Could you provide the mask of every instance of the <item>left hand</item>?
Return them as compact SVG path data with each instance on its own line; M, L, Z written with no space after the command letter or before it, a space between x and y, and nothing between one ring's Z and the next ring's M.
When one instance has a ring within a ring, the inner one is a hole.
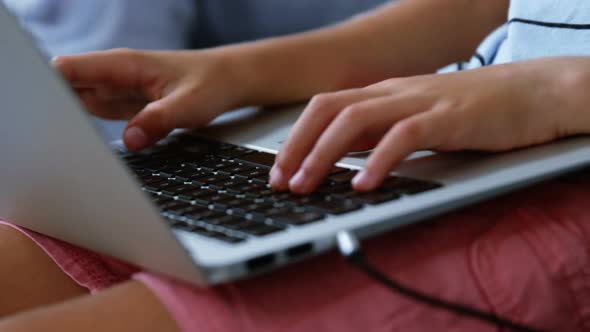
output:
M276 190L289 189L293 192L303 194L312 192L329 172L334 164L355 147L364 146L368 142L379 142L362 169L353 181L354 189L361 191L374 190L396 165L414 151L426 149L440 151L469 150L501 151L543 143L568 135L590 132L590 111L585 109L590 103L590 96L586 91L590 86L590 57L559 57L500 65L454 73L391 79L363 88L323 94L313 98L293 128L288 138L284 143L271 173L271 185Z

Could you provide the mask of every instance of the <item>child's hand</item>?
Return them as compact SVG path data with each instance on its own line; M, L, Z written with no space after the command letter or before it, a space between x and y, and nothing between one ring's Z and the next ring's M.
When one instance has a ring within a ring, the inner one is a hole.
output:
M271 184L276 190L290 189L297 193L309 193L317 187L335 163L353 148L369 141L379 142L363 169L353 181L354 188L361 191L371 190L377 187L393 168L416 150L429 149L443 151L468 149L473 150L498 151L542 143L564 136L588 131L590 124L590 113L586 109L590 103L590 96L586 91L590 84L590 62L588 58L554 58L505 65L449 74L392 79L363 88L319 95L312 100L292 130L281 150L271 173Z
M149 146L165 136L174 128L194 128L206 124L222 112L239 106L243 91L248 85L239 80L230 59L215 51L205 52L152 52L128 50L112 50L79 55L58 57L53 60L55 66L78 93L88 110L96 116L109 119L126 119L130 121L123 136L126 146L131 150L138 150Z

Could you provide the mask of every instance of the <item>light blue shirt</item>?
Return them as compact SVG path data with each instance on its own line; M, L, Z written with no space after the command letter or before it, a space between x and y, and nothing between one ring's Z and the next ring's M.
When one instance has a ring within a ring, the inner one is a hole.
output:
M586 0L512 0L510 6L506 24L500 27L483 41L474 57L467 63L460 66L468 69L480 67L484 65L497 64L553 56L586 56L590 55L590 1Z

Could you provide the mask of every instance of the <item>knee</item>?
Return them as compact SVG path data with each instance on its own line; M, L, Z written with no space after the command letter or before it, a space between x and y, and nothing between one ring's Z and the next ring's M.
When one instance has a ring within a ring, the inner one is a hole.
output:
M31 250L36 246L33 241L16 229L10 226L0 224L0 251L2 254L2 260L13 255Z
M85 293L85 290L73 282L53 261L39 246L24 234L18 230L6 225L0 225L0 295L0 318L22 311L38 307L42 305L59 302Z
M0 283L5 285L8 280L13 280L13 276L23 269L31 265L35 266L42 262L46 255L33 241L20 231L12 227L5 225L0 225Z

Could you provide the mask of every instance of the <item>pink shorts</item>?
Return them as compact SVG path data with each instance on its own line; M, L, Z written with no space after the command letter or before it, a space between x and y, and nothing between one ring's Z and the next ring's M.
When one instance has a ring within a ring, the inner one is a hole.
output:
M481 204L423 223L389 233L366 242L365 249L370 260L394 278L431 294L493 312L511 319L551 331L590 331L590 180L578 175L554 181L514 194ZM44 249L53 260L76 282L94 292L129 279L141 280L161 300L182 331L221 332L232 331L373 331L498 331L494 327L425 306L391 293L362 274L351 268L335 252L252 279L207 289L195 287L144 271L36 233L20 229Z

